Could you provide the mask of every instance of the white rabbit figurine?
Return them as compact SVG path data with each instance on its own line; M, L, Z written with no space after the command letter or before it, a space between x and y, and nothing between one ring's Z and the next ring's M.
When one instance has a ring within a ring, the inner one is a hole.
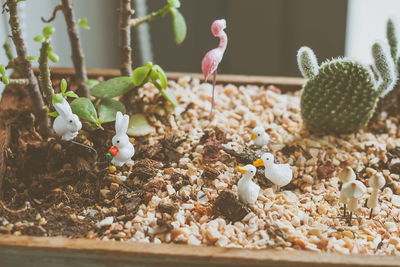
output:
M117 112L115 125L116 135L112 139L113 148L117 150L117 152L114 156L111 162L113 164L120 167L128 162L132 162L131 158L132 158L135 152L134 147L132 143L130 143L129 138L126 133L128 128L129 122L129 116L124 114L123 116L121 112Z
M77 136L78 132L82 127L82 125L77 115L72 113L71 107L67 101L65 99L60 103L54 103L53 105L56 110L60 115L55 119L53 124L53 128L56 133L61 136L63 140L69 141L73 139Z

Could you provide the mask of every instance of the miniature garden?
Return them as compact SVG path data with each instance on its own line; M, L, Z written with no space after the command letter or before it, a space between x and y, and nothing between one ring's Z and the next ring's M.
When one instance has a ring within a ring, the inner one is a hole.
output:
M135 17L129 0L121 0L119 32L121 77L88 79L79 35L90 28L90 21L75 18L74 10L69 0L61 0L50 18L43 18L43 30L34 40L42 44L38 55L28 55L20 27L17 5L22 0L6 0L1 9L9 14L10 40L3 45L9 61L0 63L1 82L7 85L4 94L13 95L20 106L12 108L12 103L1 102L0 126L9 128L9 142L4 151L4 175L0 179L0 234L54 236L131 242L174 243L243 248L303 249L321 252L398 255L400 250L400 148L398 63L398 35L400 31L391 19L387 24L387 40L378 41L370 48L374 61L369 66L346 58L337 58L319 63L312 49L307 47L299 48L297 58L299 70L305 79L302 91L284 92L277 86L218 84L217 71L228 43L229 22L222 19L204 23L220 43L214 48L205 48L203 61L198 64L204 75L204 81L184 75L177 80L169 80L161 66L151 62L132 70L131 28L170 16L177 46L185 40L187 28L178 0L168 0L163 8L144 17ZM75 75L52 79L50 63L59 60L50 38L56 29L51 24L55 16L64 16L68 29ZM36 74L32 67L32 61L40 63ZM6 69L13 69L12 75L7 75Z

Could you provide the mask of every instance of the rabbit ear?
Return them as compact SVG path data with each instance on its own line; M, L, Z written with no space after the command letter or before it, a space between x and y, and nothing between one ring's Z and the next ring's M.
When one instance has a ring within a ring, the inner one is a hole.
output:
M72 115L72 111L70 106L68 102L64 99L63 100L61 103L54 103L53 105L56 110L60 115L61 117L66 118L71 115Z
M122 113L118 111L116 114L115 128L116 132L116 133L120 133L121 131L121 126L123 117Z
M129 124L129 115L127 115L125 114L122 119L122 121L120 127L120 133L125 134L126 134Z

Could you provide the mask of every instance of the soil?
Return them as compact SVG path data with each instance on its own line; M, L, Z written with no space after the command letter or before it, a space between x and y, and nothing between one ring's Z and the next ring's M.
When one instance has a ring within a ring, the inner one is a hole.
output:
M131 139L135 147L134 165L126 165L113 171L105 157L114 134L114 123L104 125L105 130L91 131L84 126L75 140L79 144L61 141L57 136L42 141L34 126L34 119L29 110L29 99L22 88L8 87L6 92L23 104L21 108L8 107L2 114L0 125L10 125L9 147L5 150L5 170L0 207L0 233L19 235L50 236L163 243L178 243L232 247L297 249L346 253L385 254L400 254L400 232L398 226L400 219L400 130L397 126L399 117L379 118L357 134L325 137L313 136L303 127L299 113L299 93L283 95L278 88L219 86L215 118L211 122L208 117L211 85L199 83L197 79L183 78L177 82L171 82L182 105L172 113L165 108L164 102L155 88L145 85L136 96L156 130L156 134ZM362 205L353 217L353 226L342 218L342 208L338 202L339 188L337 174L344 166L352 166L359 180L368 186L368 178L375 172L382 172L387 182L379 197L380 207L375 209L374 218L368 219L369 209ZM251 164L266 152L274 153L276 163L289 163L293 171L293 181L279 191L264 177L264 168L258 168L254 181L261 187L258 201L253 206L244 206L237 198L238 165ZM258 123L262 124L272 138L268 147L260 148L250 145L249 133ZM60 80L54 80L56 89Z

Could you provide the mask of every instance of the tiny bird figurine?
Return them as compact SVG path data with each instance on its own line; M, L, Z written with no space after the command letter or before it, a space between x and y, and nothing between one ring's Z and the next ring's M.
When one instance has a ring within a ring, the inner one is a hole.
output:
M281 186L285 186L291 182L293 174L292 175L292 170L289 164L275 164L274 161L274 155L270 153L266 153L261 156L261 158L256 161L254 161L253 165L257 167L261 166L265 166L265 177L277 186L277 191L279 191Z
M264 128L260 126L257 126L252 130L251 135L251 139L254 145L261 147L267 145L270 139L270 136L266 133Z
M258 197L260 189L260 187L251 180L255 176L256 172L256 167L253 167L255 166L249 164L243 167L237 166L237 170L243 174L243 176L238 182L238 193L239 199L242 203L247 204L254 204L256 201Z
M218 66L222 59L227 46L228 37L224 31L226 27L226 22L224 18L219 20L215 20L212 24L211 29L212 34L220 39L220 42L218 47L209 51L204 57L202 61L202 73L203 71L205 81L207 81L210 75L213 74L213 80L212 85L213 83L212 96L212 104L210 113L210 117L214 116L213 115L213 110L215 103L215 91L214 93L215 88L217 71Z

